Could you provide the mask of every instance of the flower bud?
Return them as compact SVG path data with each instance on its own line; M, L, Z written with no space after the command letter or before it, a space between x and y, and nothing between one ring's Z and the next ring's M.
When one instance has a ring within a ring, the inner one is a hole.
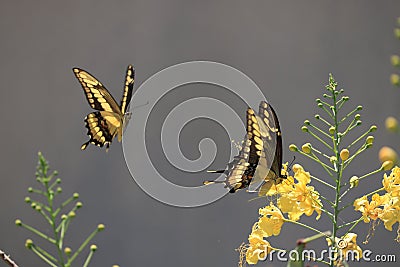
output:
M308 128L306 126L302 126L304 127L301 127L301 130L304 132L308 132Z
M381 169L386 171L387 170L393 169L392 168L394 165L393 161L389 161L391 160L387 161L386 161L382 163L381 168Z
M399 86L400 84L400 76L396 74L391 74L390 79L391 83L396 86Z
M302 146L302 151L307 154L310 154L311 152L311 144L309 143L307 143Z
M353 188L358 186L359 182L359 178L357 176L353 176L352 178L351 176L349 183L350 181L350 188Z
M332 136L335 132L335 127L333 126L332 126L329 128L329 132Z
M390 116L386 118L385 123L386 129L390 132L396 132L398 129L398 123L397 119L391 116Z
M374 136L368 136L366 139L366 144L373 144L374 140Z
M16 219L15 222L15 223L17 226L21 226L22 225L22 221L20 219Z
M94 252L95 251L97 250L97 246L93 244L93 245L90 246L90 250Z
M390 59L391 63L394 67L396 67L400 66L400 57L396 55L392 55Z
M330 157L330 161L333 165L337 160L336 156L332 156Z
M29 249L31 249L31 248L33 245L33 241L31 239L27 239L25 243L25 247Z
M377 130L377 126L376 125L372 125L369 130L371 132L373 132Z
M70 255L72 251L71 248L67 247L64 249L64 253L69 256Z
M98 231L101 231L105 229L105 225L103 224L99 224L97 228Z
M397 161L398 156L396 152L396 151L389 147L385 146L381 148L379 152L379 158L380 162L384 163L386 161L392 161L392 162L394 165Z
M343 161L347 160L349 157L349 150L347 149L342 149L340 153L340 157L342 160Z
M394 34L396 38L400 39L400 29L399 28L395 28L394 30Z
M298 150L297 146L295 144L291 144L290 146L289 144L289 150L293 152L297 152Z

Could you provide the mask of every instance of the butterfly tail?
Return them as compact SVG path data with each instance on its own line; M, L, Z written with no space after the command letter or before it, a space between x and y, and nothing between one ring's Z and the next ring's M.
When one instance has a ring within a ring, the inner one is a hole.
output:
M90 143L90 141L85 142L87 143L82 144L81 149L81 150L85 150Z

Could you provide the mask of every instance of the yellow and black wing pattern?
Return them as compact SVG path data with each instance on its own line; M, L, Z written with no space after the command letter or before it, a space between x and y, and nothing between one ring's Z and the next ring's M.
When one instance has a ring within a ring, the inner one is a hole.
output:
M106 88L92 75L86 71L78 68L74 68L73 71L84 91L87 100L90 106L97 111L89 114L85 117L85 126L88 130L87 133L90 138L87 142L82 145L80 149L84 150L90 143L100 147L106 146L107 150L115 136L118 136L118 141L122 141L122 134L125 124L126 124L125 115L133 93L134 75L134 69L130 64L127 69L122 99L120 106L118 104Z
M263 172L263 181L264 185L260 189L259 195L263 195L274 185L281 183L287 176L282 174L282 160L283 156L282 145L282 136L279 121L276 113L272 106L266 102L262 101L259 106L259 117L262 122L262 132L265 131L265 134L262 134L263 138L264 146L264 152L265 158L262 158L259 162L259 166L260 170L268 170Z
M248 187L256 171L259 160L263 153L263 145L264 145L260 131L259 122L255 113L251 108L247 108L247 113L246 134L239 153L227 166L226 170L208 171L215 173L223 173L228 177L223 181L205 181L204 184L223 183L228 188L230 193L234 193L239 190Z

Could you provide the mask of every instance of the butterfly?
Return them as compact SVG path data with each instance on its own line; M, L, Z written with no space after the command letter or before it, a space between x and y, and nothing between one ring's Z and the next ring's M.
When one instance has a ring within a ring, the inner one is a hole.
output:
M259 112L257 115L252 108L247 108L246 134L241 148L238 155L228 164L226 170L208 171L215 173L223 173L228 177L223 181L205 181L204 184L223 183L230 189L229 193L234 193L239 190L249 187L249 191L253 191L258 188L261 184L265 183L270 185L280 183L287 176L281 174L282 164L282 140L279 122L276 114L271 105L264 101L259 104Z
M118 104L106 88L92 75L86 71L78 68L73 68L73 72L81 85L84 91L87 100L90 106L97 111L88 114L84 119L86 128L88 129L87 134L90 138L89 140L80 147L84 151L90 143L100 147L106 146L106 151L107 151L113 139L118 135L118 141L121 143L123 131L129 120L131 114L127 110L133 94L134 78L135 71L131 64L127 67L123 95L120 104Z

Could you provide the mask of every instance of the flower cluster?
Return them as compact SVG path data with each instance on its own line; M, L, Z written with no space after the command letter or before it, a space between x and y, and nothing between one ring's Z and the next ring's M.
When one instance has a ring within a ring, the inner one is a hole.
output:
M353 205L354 205L355 210L360 211L363 219L366 223L371 221L382 220L387 230L392 231L392 228L395 223L400 223L400 167L394 167L390 175L384 174L382 182L383 188L376 191L386 191L386 194L380 195L377 193L372 194L371 201L368 200L368 196L366 195L362 197L355 200ZM400 242L400 225L398 231L397 241Z
M248 238L249 242L246 255L247 264L256 264L260 258L265 258L265 253L268 253L275 249L270 244L265 238L279 235L284 222L297 222L303 214L310 216L316 211L318 220L321 214L322 203L319 199L319 194L312 186L308 185L311 181L310 173L305 171L301 165L295 164L293 167L294 175L289 177L282 182L271 187L266 183L260 191L261 194L270 195L279 192L277 203L277 207L272 201L269 205L259 209L259 220L253 226L252 231ZM288 216L288 218L283 217L285 212ZM287 165L284 167L286 172ZM267 186L270 190L266 191Z

